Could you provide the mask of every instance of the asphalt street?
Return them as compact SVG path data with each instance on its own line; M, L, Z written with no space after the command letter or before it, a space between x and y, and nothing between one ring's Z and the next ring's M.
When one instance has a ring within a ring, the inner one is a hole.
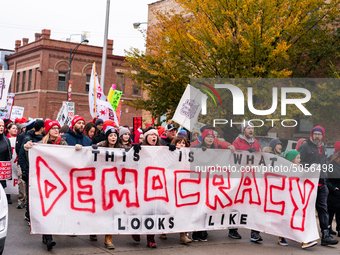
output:
M121 235L114 235L112 239L116 247L114 250L107 250L104 246L104 236L98 236L98 241L90 241L89 236L79 236L74 237L66 236L55 236L53 237L57 244L51 251L47 251L46 246L42 243L42 239L41 235L31 235L30 230L24 217L24 209L16 209L17 204L16 200L17 196L12 195L13 204L9 205L9 224L7 237L5 246L4 255L24 255L55 254L65 255L110 254L136 254L140 255L147 254L160 254L165 255L184 254L188 255L192 254L197 255L215 254L252 255L257 254L266 255L279 254L277 255L290 254L316 254L331 255L340 254L340 244L333 246L321 246L318 239L318 245L308 249L302 250L300 244L294 241L288 240L289 246L280 246L277 242L277 237L261 233L264 241L260 243L250 243L250 230L240 228L239 232L243 238L239 240L230 239L227 235L227 231L209 231L208 242L198 242L185 245L179 244L179 234L169 234L167 240L161 240L158 235L155 238L159 248L153 249L146 247L146 236L142 236L141 243L134 242L131 236ZM339 239L340 241L340 237L333 237ZM335 226L333 222L333 230Z

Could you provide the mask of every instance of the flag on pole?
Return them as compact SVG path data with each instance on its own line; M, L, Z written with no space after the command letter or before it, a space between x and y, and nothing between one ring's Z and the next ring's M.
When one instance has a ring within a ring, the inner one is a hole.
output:
M112 107L110 103L106 98L100 86L98 79L97 73L95 67L95 62L92 67L90 82L89 87L89 105L90 111L92 118L100 118L105 121L106 120L113 120L119 127L119 122L117 118L116 114Z
M201 111L202 105L206 103L207 97L206 95L197 89L188 84L186 89L184 92L173 117L172 120L179 124L180 126L184 127L189 130L192 131L193 128L198 119L199 112Z

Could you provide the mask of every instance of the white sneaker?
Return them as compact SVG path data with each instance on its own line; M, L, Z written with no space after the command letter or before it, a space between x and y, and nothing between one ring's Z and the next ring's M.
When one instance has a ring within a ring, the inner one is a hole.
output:
M312 242L305 243L301 243L301 248L303 249L315 246L316 244L317 246L317 242L315 241L310 241Z

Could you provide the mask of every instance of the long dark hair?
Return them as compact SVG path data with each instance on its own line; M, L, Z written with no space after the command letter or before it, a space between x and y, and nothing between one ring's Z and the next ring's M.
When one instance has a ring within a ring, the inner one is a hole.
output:
M190 147L190 145L186 138L182 136L178 136L174 138L171 143L172 144L176 145L178 142L184 141L185 143L185 147Z
M97 128L96 127L92 122L88 122L85 126L84 131L85 129L85 131L84 135L90 138L88 133L94 126L95 130L94 135L95 136Z
M112 132L115 133L117 136L117 140L113 148L122 148L118 134L118 132ZM102 147L109 147L109 144L108 139L109 135L107 135L103 143Z
M123 141L123 135L118 138L120 138L120 142L122 146L131 147L132 143L132 140L130 135L129 134L129 139L126 145L123 144L124 139Z

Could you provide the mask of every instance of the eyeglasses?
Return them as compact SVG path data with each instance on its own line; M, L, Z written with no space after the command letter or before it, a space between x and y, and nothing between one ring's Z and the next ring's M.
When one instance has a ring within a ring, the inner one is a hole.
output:
M58 127L53 127L50 129L55 130L60 130L60 128Z
M207 135L206 137L210 139L214 139L215 137L212 135Z
M320 133L313 133L313 135L318 136L322 136L324 134Z

